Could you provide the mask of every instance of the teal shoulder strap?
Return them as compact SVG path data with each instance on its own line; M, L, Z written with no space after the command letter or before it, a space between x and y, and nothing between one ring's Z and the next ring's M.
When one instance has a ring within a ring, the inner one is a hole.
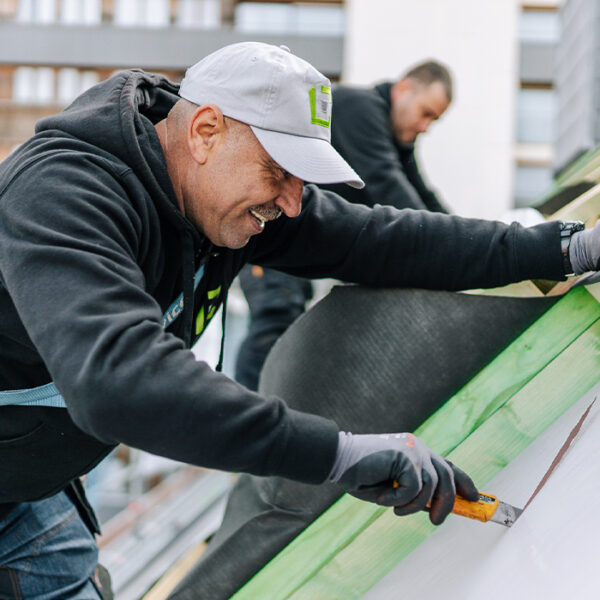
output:
M41 406L66 408L64 400L53 382L39 387L26 389L6 391L0 391L0 406L9 405L36 406Z

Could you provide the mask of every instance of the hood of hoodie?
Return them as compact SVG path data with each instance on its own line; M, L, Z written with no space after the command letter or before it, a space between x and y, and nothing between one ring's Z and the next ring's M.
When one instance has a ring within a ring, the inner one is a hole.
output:
M153 199L163 204L170 214L175 207L179 213L176 197L170 181L154 125L166 117L172 106L179 100L178 87L162 76L137 70L121 71L83 93L60 113L41 119L36 125L36 133L58 130L101 149L118 158L131 168L149 191Z

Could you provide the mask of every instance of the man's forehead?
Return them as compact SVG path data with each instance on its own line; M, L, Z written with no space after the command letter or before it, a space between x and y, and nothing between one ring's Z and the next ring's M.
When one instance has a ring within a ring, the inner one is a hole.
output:
M448 106L449 103L445 88L442 83L438 81L431 82L433 83L423 85L420 90L419 97L422 107L437 118L441 116Z

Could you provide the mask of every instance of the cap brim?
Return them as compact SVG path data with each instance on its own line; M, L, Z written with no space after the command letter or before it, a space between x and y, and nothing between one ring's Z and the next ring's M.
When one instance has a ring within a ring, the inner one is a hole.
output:
M357 174L339 154L328 141L267 130L251 125L252 130L263 147L274 161L291 174L306 182L320 184L345 183L350 186L359 189L363 188L365 184Z

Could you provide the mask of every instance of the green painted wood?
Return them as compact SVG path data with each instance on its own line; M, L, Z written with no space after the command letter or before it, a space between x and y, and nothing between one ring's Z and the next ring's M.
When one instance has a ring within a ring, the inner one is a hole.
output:
M427 443L443 454L447 454L470 435L474 429L495 413L514 395L594 322L600 318L600 307L594 298L583 287L570 292L529 328L461 390L439 411L415 432ZM339 551L350 546L352 542L367 526L376 527L386 510L371 504L360 502L349 496L344 496L292 542L241 589L232 597L236 600L263 598L286 598L305 585L322 566L331 563L334 569ZM421 515L404 520L408 523L417 523L416 539L421 540L429 527ZM445 427L452 431L452 435L445 435ZM323 571L319 578L325 577L330 573Z
M579 220L588 223L592 226L600 213L600 183L593 187L559 210L552 215L552 220L566 221L569 220Z
M569 186L575 185L583 181L597 182L600 183L600 147L596 147L586 152L565 169L555 180L551 188L541 197L540 202L542 203L555 195L565 188Z
M596 384L600 381L600 321L598 321L495 413L447 457L469 473L481 489L523 450ZM334 556L320 570L292 594L283 597L298 600L321 598L351 600L359 598L426 538L434 529L424 513L400 519L388 509ZM532 480L532 492L537 482Z
M562 172L555 182L555 192L569 185L578 183L586 178L590 171L595 171L600 162L600 149L597 147L588 151L576 160Z
M442 455L446 455L487 419L579 336L585 330L600 317L600 303L584 288L577 288L564 297L533 324L488 365L484 368L442 407L419 427L416 433L423 441Z

